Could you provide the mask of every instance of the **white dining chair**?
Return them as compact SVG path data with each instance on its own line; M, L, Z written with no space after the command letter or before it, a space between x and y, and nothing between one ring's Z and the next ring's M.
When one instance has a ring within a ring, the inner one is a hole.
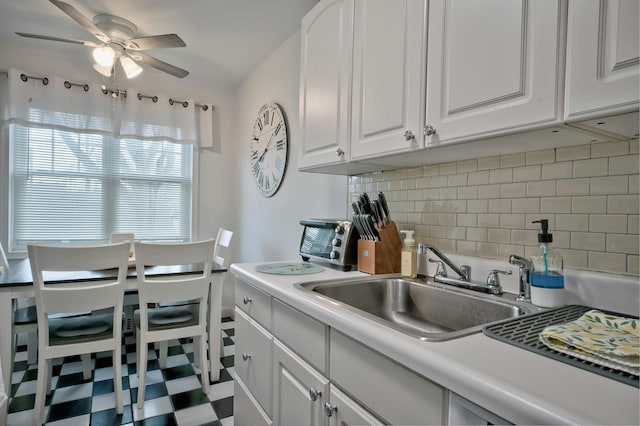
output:
M224 273L214 273L212 277L211 290L209 295L208 312L209 319L208 324L208 342L210 366L210 381L213 382L219 381L220 375L220 370L218 367L220 357L223 352L224 343L221 331L221 305ZM219 228L215 242L213 254L213 260L215 264L225 267L227 267L230 261L230 248L233 235L233 231L227 230L223 228ZM162 368L166 368L166 363L168 348L167 342L162 342L159 346L159 364ZM194 348L194 365L199 366L201 361L199 354L199 348ZM172 305L176 306L176 302L171 304L162 304L162 306Z
M114 384L117 414L123 413L121 357L122 347L122 311L125 281L127 276L129 244L121 243L112 245L85 246L84 247L29 245L28 250L32 271L38 321L38 354L37 385L34 409L33 424L42 424L45 396L50 390L52 359L68 356L88 354L111 350L113 357ZM99 271L108 269L117 269L117 277L62 284L46 281L45 276L58 272ZM93 315L66 317L70 313L80 311L92 311ZM65 317L55 317L59 313L63 313Z
M142 409L144 402L149 343L168 341L172 339L194 338L194 348L198 348L200 359L206 360L207 322L207 301L210 283L213 258L214 239L199 242L163 244L135 242L136 267L140 308L134 312L138 359L137 365L138 387L137 407ZM203 271L178 276L164 277L150 277L146 275L147 268L157 266L195 266ZM204 395L208 394L210 387L208 379L208 362L200 362L201 380ZM179 304L188 301L193 303Z

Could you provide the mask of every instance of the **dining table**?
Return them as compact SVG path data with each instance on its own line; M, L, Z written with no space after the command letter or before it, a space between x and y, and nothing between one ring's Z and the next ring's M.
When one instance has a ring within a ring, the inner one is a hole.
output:
M0 367L1 377L0 390L4 389L8 399L2 404L0 399L0 426L4 426L6 422L8 409L11 397L12 347L13 299L34 296L34 288L30 263L28 259L9 260L9 270L0 273ZM44 278L47 283L56 284L66 284L86 281L115 279L117 275L117 269L110 270L65 272L49 271L44 272ZM146 275L155 277L184 275L202 273L202 265L182 265L180 266L155 266L145 269ZM226 267L214 263L212 267L212 279L210 285L210 300L214 300L214 293L220 298L223 273L227 271ZM209 346L218 345L220 322L220 310L209 309ZM128 270L125 286L125 295L136 293L138 284L136 269L132 266ZM212 364L211 371L215 368Z

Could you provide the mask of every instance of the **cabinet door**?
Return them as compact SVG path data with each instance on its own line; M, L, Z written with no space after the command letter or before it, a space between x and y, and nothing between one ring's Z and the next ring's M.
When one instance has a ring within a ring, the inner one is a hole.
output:
M426 147L498 135L517 130L528 130L560 122L562 101L560 93L564 64L561 60L563 27L564 3L556 0L494 0L477 2L460 0L431 0L429 4L429 41L428 46L426 123L434 128L437 133L426 137Z
M568 121L580 118L590 118L594 116L638 110L640 66L639 54L640 50L639 33L639 0L595 0L593 1L573 1L569 3L567 44L567 60L565 117Z
M355 159L389 153L423 148L422 122L424 99L424 87L426 44L425 30L426 14L426 0L356 0L354 14L354 37L351 140L351 158Z
M236 339L234 363L234 370L268 416L272 416L272 336L240 310L236 306L235 313L235 327Z
M323 413L323 407L329 392L329 380L307 364L279 341L274 340L274 378L273 382L274 410L273 414L274 423L283 426L294 426L305 425L318 426L326 424L327 420Z
M346 395L333 385L331 385L330 397L331 401L329 407L325 410L331 415L330 420L330 426L344 426L367 425L384 425L385 423L378 419L373 415Z
M352 45L353 17L353 0L323 0L303 18L301 25L301 50L299 115L301 142L298 161L299 168L345 162L349 162L349 135Z

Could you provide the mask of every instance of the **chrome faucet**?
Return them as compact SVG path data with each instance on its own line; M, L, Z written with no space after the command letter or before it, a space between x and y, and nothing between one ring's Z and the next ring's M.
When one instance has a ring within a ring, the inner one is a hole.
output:
M531 262L525 258L514 254L510 255L508 260L510 264L519 267L519 294L514 300L524 302L531 302L530 293L530 281Z
M434 277L434 281L463 288L497 295L502 294L502 289L496 273L509 273L501 271L492 271L486 282L474 281L471 277L471 267L467 265L458 266L442 252L433 246L422 244L418 244L418 252L419 258L418 263L420 271L427 271L427 261L438 264ZM448 276L445 264L455 272L459 277L457 278ZM431 250L439 259L427 258L427 249Z
M423 248L423 253L426 253L425 248L430 250L448 266L455 272L459 275L459 279L462 281L469 282L471 281L471 267L468 265L462 265L459 267L452 262L446 255L436 248L432 246L422 244Z

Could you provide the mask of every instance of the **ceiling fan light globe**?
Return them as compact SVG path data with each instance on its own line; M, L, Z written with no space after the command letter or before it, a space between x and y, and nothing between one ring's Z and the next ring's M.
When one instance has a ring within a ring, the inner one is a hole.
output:
M114 63L115 57L115 53L114 49L109 46L102 46L94 49L93 52L93 57L97 64L103 67L112 67Z
M93 67L95 70L101 74L106 77L111 77L112 71L112 67L105 67L98 64L94 64Z
M131 79L139 75L139 74L144 70L130 58L126 56L120 56L120 62L122 67L128 79Z

